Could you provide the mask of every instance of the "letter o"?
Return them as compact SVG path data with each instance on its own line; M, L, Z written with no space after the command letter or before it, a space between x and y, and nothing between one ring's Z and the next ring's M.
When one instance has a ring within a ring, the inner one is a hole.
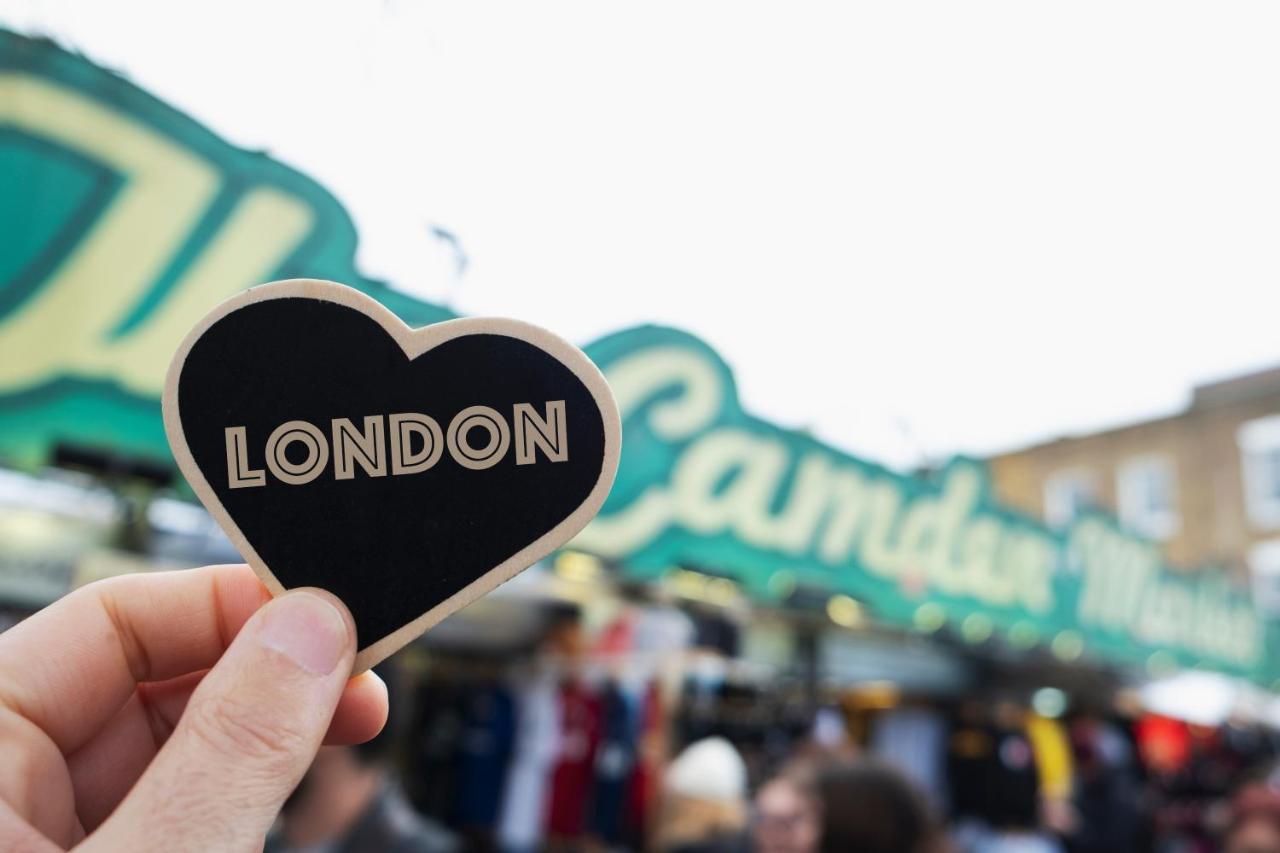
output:
M306 421L297 420L283 423L271 433L266 444L266 464L274 476L283 482L294 485L305 484L315 479L328 463L329 449L326 437L320 429ZM292 442L301 442L307 449L307 458L301 463L291 463L284 452Z
M459 412L450 423L447 435L447 445L452 458L461 465L474 470L485 469L497 464L506 453L510 442L509 426L498 412L488 406L473 406ZM484 448L473 448L468 442L467 433L476 426L485 429L490 437L489 443Z

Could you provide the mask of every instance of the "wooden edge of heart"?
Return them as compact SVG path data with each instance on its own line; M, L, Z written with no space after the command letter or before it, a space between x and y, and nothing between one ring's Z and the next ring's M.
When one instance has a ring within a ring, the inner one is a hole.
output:
M167 373L162 400L164 426L176 462L196 494L271 593L275 597L287 591L233 521L195 461L186 442L179 411L178 384L188 354L201 336L219 320L239 309L263 301L284 298L306 298L336 303L361 312L378 323L412 359L447 341L463 335L487 333L511 337L530 343L554 356L585 385L600 410L605 437L604 455L598 480L582 503L551 530L414 620L359 651L354 661L353 676L371 668L458 610L520 573L572 538L596 515L612 486L620 458L621 426L617 404L602 373L581 350L551 332L521 321L499 318L460 318L413 329L375 299L348 286L324 280L294 279L265 284L243 291L215 307L188 334L174 354Z

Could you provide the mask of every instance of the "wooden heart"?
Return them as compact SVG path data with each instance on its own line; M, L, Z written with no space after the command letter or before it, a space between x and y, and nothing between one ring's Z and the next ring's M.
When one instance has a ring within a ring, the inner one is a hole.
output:
M175 457L192 488L274 595L298 586L324 587L342 599L354 616L360 645L355 671L372 666L469 602L509 579L571 538L597 513L612 484L619 459L620 427L616 404L601 373L578 348L535 326L504 319L458 319L414 330L359 291L331 282L292 279L247 290L212 310L182 342L169 369L163 402L166 431Z

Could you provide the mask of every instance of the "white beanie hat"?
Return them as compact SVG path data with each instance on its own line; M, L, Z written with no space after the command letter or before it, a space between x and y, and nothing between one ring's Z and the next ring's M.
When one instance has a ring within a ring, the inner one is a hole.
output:
M738 803L746 798L746 770L744 762L732 744L720 737L712 737L695 742L684 749L668 768L666 776L666 786L670 792L686 796L727 803Z

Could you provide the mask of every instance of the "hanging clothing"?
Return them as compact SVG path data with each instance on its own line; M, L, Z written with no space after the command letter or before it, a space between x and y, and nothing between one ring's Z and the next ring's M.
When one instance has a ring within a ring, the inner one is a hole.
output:
M1065 728L1056 720L1032 714L1027 717L1025 727L1033 749L1041 792L1047 798L1063 801L1070 799L1073 790L1074 776L1071 746Z
M616 682L609 682L601 700L601 715L602 737L596 753L594 772L594 787L589 822L589 830L609 845L620 845L625 839L625 811L628 784L637 758L637 722L630 702Z
M660 794L660 782L665 753L665 709L659 684L656 680L649 683L641 700L637 738L637 758L628 788L626 814L627 844L634 849L644 849L650 825L656 812Z
M953 730L948 742L947 772L952 816L958 820L969 818L989 827L1009 829L1032 828L1038 825L1039 797L1038 769L1030 740L1022 729L979 724L962 724Z
M974 723L958 723L951 731L947 745L946 774L951 815L956 821L970 819L986 823L989 811L989 796L986 785L991 765L994 761L995 742L994 733L988 725Z
M518 689L516 703L516 734L514 750L507 774L498 823L498 838L501 848L506 851L531 851L537 849L542 839L550 791L550 772L560 750L561 713L559 688L550 672L538 676Z
M488 685L476 689L469 698L460 746L457 813L458 825L470 829L491 829L497 822L501 805L501 792L515 744L516 728L516 711L514 698L506 688L498 685Z
M990 764L988 818L992 826L1010 828L1033 829L1039 825L1039 772L1030 740L1021 728L997 728L995 732L995 761Z
M559 754L551 777L551 795L547 823L547 835L576 839L585 830L585 814L591 792L596 754L601 736L601 701L578 683L567 683L560 691L561 725Z
M941 713L929 708L904 707L886 711L873 721L870 745L872 753L882 761L896 768L920 789L936 813L942 813L947 803L945 768L947 724Z
M1191 737L1188 725L1184 722L1154 714L1146 714L1139 719L1134 727L1142 761L1149 768L1170 774L1183 770L1191 759Z
M416 715L411 730L414 734L409 745L410 756L405 784L411 803L421 814L446 823L452 820L456 803L459 744L464 724L466 694L457 683L427 680L418 688L415 699Z
M1070 839L1072 850L1081 853L1122 853L1149 848L1144 839L1149 829L1147 810L1144 806L1144 788L1135 759L1135 752L1122 731L1104 720L1084 716L1074 722L1070 730L1075 770L1074 803L1079 819Z

